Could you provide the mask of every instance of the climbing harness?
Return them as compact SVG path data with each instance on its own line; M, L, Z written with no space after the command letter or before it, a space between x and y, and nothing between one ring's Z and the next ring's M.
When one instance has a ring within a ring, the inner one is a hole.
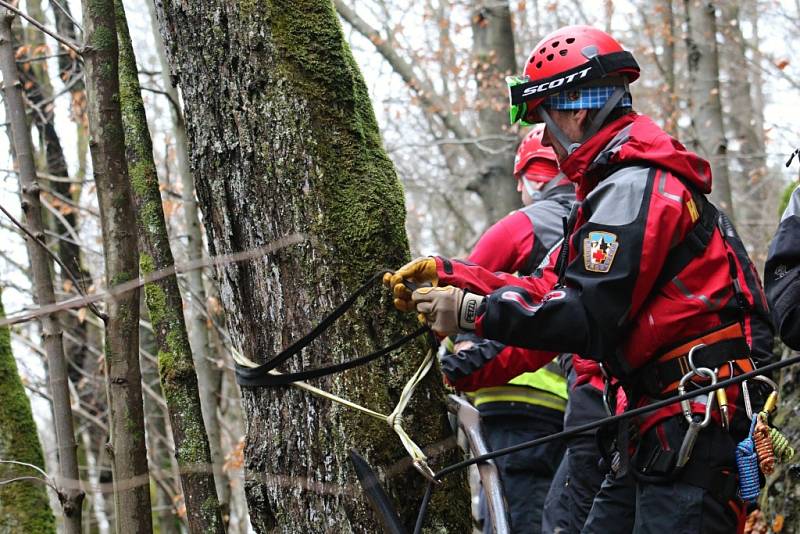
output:
M423 334L431 334L430 328L425 326L368 355L336 364L294 373L281 373L275 368L298 354L352 306L357 298L366 293L368 286L382 276L384 270L371 278L308 333L279 354L260 365L233 350L237 383L244 387L291 385L386 422L398 436L416 468L428 481L418 514L414 532L421 532L434 487L447 475L472 465L483 464L498 457L553 441L570 437L656 411L679 402L689 425L679 456L679 466L686 464L700 430L709 425L715 398L724 421L727 417L727 400L723 389L741 383L746 412L752 420L750 436L737 447L736 456L741 485L740 494L743 500L757 499L759 487L759 450L766 466L772 461L788 461L795 452L778 429L768 426L767 414L777 405L777 386L765 374L800 362L800 355L758 369L749 368L737 376L732 371L735 362L742 372L741 360L715 362L720 351L737 354L741 338L727 339L707 346L702 343L692 346L684 360L677 358L675 362L686 361L685 373L679 377L676 396L654 401L650 404L537 439L489 452L473 448L473 457L446 467L436 472L431 469L423 452L402 427L402 415L416 387L433 367L433 349L429 350L419 367L406 384L394 409L386 415L310 385L303 380L329 375L367 363L387 354ZM374 473L356 452L351 450L351 458L370 502L384 521L388 532L400 532L397 522L384 515L394 513ZM747 383L748 379L767 383L774 388L762 410L754 418ZM705 412L702 418L694 414L689 400L704 399ZM661 373L653 386L669 385L669 374ZM721 365L729 365L729 376L723 380L717 380ZM710 380L710 385L702 386L695 382L696 377ZM691 380L698 388L686 393L686 387ZM770 441L771 456L765 439ZM610 392L605 395L610 404Z
M588 432L603 426L647 414L677 403L704 395L712 394L718 389L740 384L744 382L786 367L800 363L800 354L754 370L719 381L715 384L711 384L675 397L659 400L648 405L633 409L629 411L581 425L547 436L512 446L500 449L453 464L442 469L434 475L434 480L440 480L447 475L465 468L471 465L478 464L508 454L554 441L563 439ZM421 527L424 523L424 518L433 489L433 483L429 483L422 501L415 534L421 531Z

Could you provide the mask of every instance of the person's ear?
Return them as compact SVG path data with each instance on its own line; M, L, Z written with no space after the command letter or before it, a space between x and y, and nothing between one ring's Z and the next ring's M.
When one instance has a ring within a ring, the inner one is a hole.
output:
M584 109L580 109L575 111L574 116L576 123L582 131L586 128L589 121L588 118L588 110Z

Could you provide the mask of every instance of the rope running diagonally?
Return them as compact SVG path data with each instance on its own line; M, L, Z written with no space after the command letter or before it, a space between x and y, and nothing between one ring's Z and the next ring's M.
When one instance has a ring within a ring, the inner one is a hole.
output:
M305 383L304 380L330 375L368 363L397 349L423 334L432 332L427 326L423 326L384 347L365 356L346 361L341 363L293 373L280 373L275 368L293 357L301 354L302 350L318 337L351 307L353 306L357 298L365 294L372 284L381 278L385 270L381 270L372 276L343 302L327 315L310 331L278 354L260 365L234 351L236 380L240 386L249 387L291 385L307 391L313 394L359 411L387 423L397 435L413 462L414 467L429 480L433 480L434 473L427 463L427 457L402 426L402 416L417 386L432 368L434 350L430 349L416 371L409 379L403 389L395 407L388 416Z
M505 448L500 449L453 464L438 471L430 482L420 507L415 534L419 533L424 523L424 517L432 491L433 485L449 474L466 468L471 465L484 462L505 455L556 440L570 437L584 433L609 424L646 414L682 401L711 393L716 390L739 384L759 375L767 375L774 371L800 363L800 354L765 366L761 368L694 390L685 394L658 401L648 405L578 426L553 434Z

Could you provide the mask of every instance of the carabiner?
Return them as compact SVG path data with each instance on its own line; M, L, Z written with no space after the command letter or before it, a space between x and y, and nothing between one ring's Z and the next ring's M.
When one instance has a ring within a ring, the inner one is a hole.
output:
M767 377L762 375L756 375L751 379L763 382L770 386L772 390L768 397L762 410L763 411L768 413L774 410L777 404L779 397L777 384L774 381ZM742 386L743 400L747 416L751 421L753 418L753 413L749 390L748 381L743 381Z
M695 375L704 375L710 378L712 385L716 385L717 381L716 374L710 368L704 367L700 367L695 370L688 373L682 377L678 387L678 392L681 397L686 393L686 382ZM704 419L700 423L700 427L705 428L710 423L714 397L713 395L708 395L706 402ZM689 424L693 424L693 414L689 399L685 399L680 402L684 416Z
M693 360L695 350L702 348L706 346L704 343L700 343L700 344L693 346L690 350L688 354L688 359L689 365L693 373L699 375L700 373Z

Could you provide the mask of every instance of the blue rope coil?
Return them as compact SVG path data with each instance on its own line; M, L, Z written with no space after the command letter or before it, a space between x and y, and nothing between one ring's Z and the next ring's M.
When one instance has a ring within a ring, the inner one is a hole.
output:
M740 496L743 501L750 503L755 503L760 493L759 467L757 454L755 448L755 444L752 436L755 427L756 417L751 424L750 434L738 444L735 452L737 468L739 475Z

